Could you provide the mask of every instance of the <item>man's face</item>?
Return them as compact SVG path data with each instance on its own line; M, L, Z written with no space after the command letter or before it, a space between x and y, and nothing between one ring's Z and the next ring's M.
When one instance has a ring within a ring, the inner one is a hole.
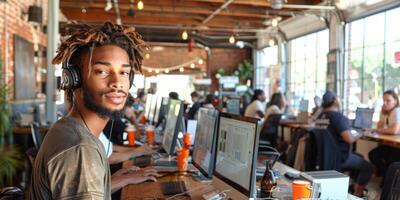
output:
M86 56L83 62L84 67L82 71L83 85L82 83L83 100L86 107L91 110L98 113L102 117L107 117L114 118L120 116L125 105L130 85L129 78L131 67L129 63L129 57L125 50L115 45L106 45L94 48L92 55L91 66L88 66L90 53Z

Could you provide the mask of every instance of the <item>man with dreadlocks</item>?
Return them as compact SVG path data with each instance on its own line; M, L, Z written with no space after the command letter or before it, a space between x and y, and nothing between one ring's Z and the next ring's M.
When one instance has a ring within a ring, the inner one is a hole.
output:
M129 89L133 79L134 71L141 71L142 52L145 45L139 34L132 28L106 22L103 26L97 27L86 25L71 25L68 30L70 34L68 38L61 43L56 56L53 60L53 64L63 63L63 78L61 86L66 92L67 99L72 107L68 115L55 123L47 134L36 158L32 175L31 199L111 199L111 189L109 165L104 147L98 138L108 121L121 116L125 105ZM149 175L144 173L144 179L153 179Z

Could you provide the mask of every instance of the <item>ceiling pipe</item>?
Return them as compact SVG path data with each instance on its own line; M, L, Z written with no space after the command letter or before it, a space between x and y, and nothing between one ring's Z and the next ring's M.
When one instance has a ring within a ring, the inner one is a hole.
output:
M224 9L235 0L228 0L210 15L205 19L202 22L202 24L205 24Z

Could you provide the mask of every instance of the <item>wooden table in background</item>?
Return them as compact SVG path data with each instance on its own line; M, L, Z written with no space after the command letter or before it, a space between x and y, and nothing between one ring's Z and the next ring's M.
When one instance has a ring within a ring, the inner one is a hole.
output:
M311 129L315 127L315 125L311 123L297 122L296 120L282 119L281 121L280 119L279 125L282 127L281 132L281 140L284 141L284 127L289 128L291 133L295 131L292 130L301 128L306 129Z
M400 148L400 135L391 135L372 133L374 134L365 134L362 138L367 140L376 141L380 143L381 144L390 146L398 148Z
M27 134L31 135L31 128L29 127L16 127L14 128L13 129L13 133L16 134L22 135ZM43 134L47 133L49 129L48 127L39 127L39 132Z
M205 183L199 182L195 180L189 175L183 175L173 174L157 179L157 182L147 182L139 184L134 184L125 186L122 190L121 199L126 200L152 199L161 198L165 199L171 196L166 196L162 194L161 186L160 182L173 181L184 181L187 189L189 191L188 194L189 196L182 195L181 197L185 199L203 199L202 196L203 194L214 190L210 183ZM127 167L133 165L133 161L125 161L122 166Z

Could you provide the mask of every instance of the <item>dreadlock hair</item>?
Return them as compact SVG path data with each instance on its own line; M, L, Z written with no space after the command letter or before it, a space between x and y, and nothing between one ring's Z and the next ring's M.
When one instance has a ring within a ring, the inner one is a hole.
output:
M66 27L68 36L61 44L57 51L57 55L53 58L52 63L57 64L68 62L69 58L69 63L78 66L81 71L83 65L82 61L83 56L90 51L92 53L91 47L97 47L105 45L115 45L125 50L129 57L129 64L132 66L131 70L132 76L136 70L137 71L142 72L141 68L143 57L143 50L147 47L141 36L135 31L134 27L130 27L121 25L114 24L110 22L105 22L104 25L98 27L85 24L71 24ZM66 89L67 100L71 103L72 101L73 89Z

